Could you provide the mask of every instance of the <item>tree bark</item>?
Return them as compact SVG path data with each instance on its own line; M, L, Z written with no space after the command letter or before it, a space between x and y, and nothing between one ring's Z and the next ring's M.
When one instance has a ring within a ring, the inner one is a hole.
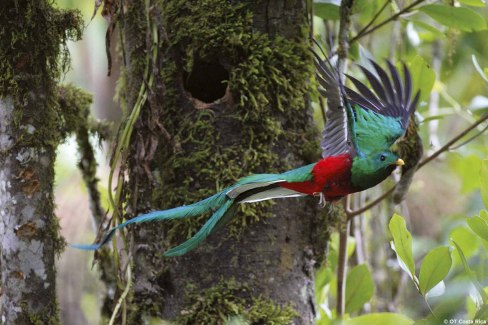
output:
M15 109L11 99L1 99L0 104L0 129L1 133L0 152L9 154L0 158L0 198L1 216L0 229L1 251L1 284L0 311L2 323L13 324L26 324L41 320L51 324L57 322L57 305L56 301L54 260L57 237L57 222L53 213L53 190L55 153L53 148L48 146L38 147L15 146L15 141L23 136L24 129L16 128L14 114Z
M308 100L308 79L312 72L307 36L305 1L258 1L250 5L211 0L190 4L180 0L161 1L146 8L142 0L127 1L124 32L125 53L128 60L124 92L126 105L132 108L144 81L144 61L151 49L152 32L148 31L145 10L149 12L149 24L156 22L160 37L158 60L150 65L156 81L148 93L148 102L143 108L134 129L128 166L129 181L125 188L127 209L132 216L151 210L168 208L197 201L229 185L238 178L254 173L283 172L318 160L318 145ZM278 324L312 324L315 317L314 292L314 267L325 251L326 221L317 211L317 201L310 198L278 200L275 205L261 204L246 205L238 213L234 222L209 237L198 249L178 258L163 258L162 252L186 238L202 225L202 219L161 224L142 224L131 229L134 241L132 249L134 275L132 321L140 321L149 316L176 320L180 323L221 323L237 314L254 323L274 321ZM202 299L216 299L212 292L220 290L221 298L208 304L218 306L211 310L206 309ZM222 301L233 301L237 306L233 311ZM268 306L254 309L251 305Z
M55 256L63 249L64 241L59 237L57 220L54 214L53 192L55 149L65 134L64 123L57 101L56 81L67 62L66 42L68 38L78 38L81 33L81 20L76 12L57 10L46 0L4 0L0 5L0 268L1 275L0 292L0 323L5 324L59 324L59 319L55 285Z

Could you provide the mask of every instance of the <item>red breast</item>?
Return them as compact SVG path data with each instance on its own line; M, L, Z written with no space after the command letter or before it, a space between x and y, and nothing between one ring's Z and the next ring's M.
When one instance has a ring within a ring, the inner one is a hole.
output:
M350 183L352 160L349 154L340 154L342 155L333 156L325 158L316 163L312 170L312 180L303 182L290 183L286 182L280 183L280 186L302 193L313 195L322 192L326 198L335 199L335 198L344 196L355 191L354 190Z

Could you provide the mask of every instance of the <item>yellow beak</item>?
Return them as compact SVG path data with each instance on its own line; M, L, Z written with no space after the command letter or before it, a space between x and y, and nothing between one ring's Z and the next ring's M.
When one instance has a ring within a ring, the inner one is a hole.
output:
M405 164L403 160L399 158L399 160L398 158L395 164L398 166L403 166Z

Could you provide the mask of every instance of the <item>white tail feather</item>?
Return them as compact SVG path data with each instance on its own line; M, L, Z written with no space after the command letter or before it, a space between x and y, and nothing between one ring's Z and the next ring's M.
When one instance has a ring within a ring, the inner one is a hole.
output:
M257 202L270 199L279 198L286 198L293 197L306 196L306 194L302 193L289 189L280 187L276 187L259 193L254 194L250 196L239 202L240 203L248 203Z

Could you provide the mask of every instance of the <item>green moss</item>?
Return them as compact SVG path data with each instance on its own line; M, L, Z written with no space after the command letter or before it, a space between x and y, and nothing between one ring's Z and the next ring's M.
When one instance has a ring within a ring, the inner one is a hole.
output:
M59 88L58 91L58 102L61 113L62 111L61 120L62 129L61 130L63 139L67 134L76 132L83 127L89 125L90 107L92 103L92 96L83 90L72 85L67 85Z
M43 310L37 313L24 313L20 319L19 317L19 323L22 323L36 325L57 325L61 324L59 317L58 318L59 312L59 306L57 300L56 300L51 303ZM29 309L24 301L21 305L21 310L27 310Z
M19 96L26 95L26 91L32 84L37 85L52 86L53 81L64 71L69 67L69 56L67 45L69 39L81 39L83 22L79 11L53 9L50 1L43 0L37 1L20 1L6 0L0 13L0 18L7 28L2 34L0 52L0 92L2 96L15 94Z
M307 41L305 22L296 39L286 39L280 36L273 37L252 28L252 14L244 4L220 0L204 0L196 2L175 0L160 2L164 18L163 23L168 41L160 52L165 54L160 75L165 84L162 108L159 119L181 149L176 151L174 144L166 143L166 150L159 150L155 160L159 164L154 166L157 184L152 191L151 207L163 209L190 203L200 200L233 183L238 179L251 173L280 172L297 167L297 163L310 162L318 158L316 129L311 128L306 102L310 91L311 59ZM226 112L183 107L185 100L180 97L181 73L180 66L190 73L196 61L217 62L227 69L230 79L226 81L235 105ZM240 206L239 218L235 218L230 228L231 233L237 234L248 224L271 215L269 209L271 202ZM169 239L191 236L208 216L176 221L169 228ZM273 149L279 144L292 153L295 160L290 160L289 155L281 156ZM236 126L231 130L221 130L222 123Z
M60 233L61 227L59 223L59 219L55 217L56 218L51 218L48 226L45 231L46 231L46 234L41 237L44 238L51 238L53 241L53 248L57 258L59 258L61 254L64 250L67 244L67 243L64 237L60 236Z
M227 281L223 281L199 294L191 293L188 296L189 301L188 308L181 311L181 315L176 321L177 324L227 324L238 319L240 324L255 324L286 325L292 323L297 314L290 305L281 306L276 304L272 300L261 297L250 297L250 290L244 285L238 283L232 279Z
M61 118L61 112L56 100L56 81L69 66L69 55L67 47L67 41L81 39L83 24L81 14L77 11L56 9L52 7L51 2L46 0L34 1L23 1L5 0L0 11L0 19L6 27L2 32L0 39L0 97L12 97L14 101L16 121L19 127L32 124L35 128L33 132L25 132L17 144L21 146L26 146L57 145L61 138L60 128ZM34 112L41 109L43 112Z

